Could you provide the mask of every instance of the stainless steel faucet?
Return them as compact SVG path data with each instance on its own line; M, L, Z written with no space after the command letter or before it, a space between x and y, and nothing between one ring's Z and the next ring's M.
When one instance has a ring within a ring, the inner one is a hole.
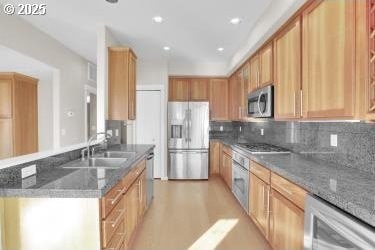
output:
M85 153L87 150L87 160L91 159L90 158L90 147L93 140L99 136L97 135L105 135L105 137L103 141L101 142L105 143L107 140L108 139L112 137L112 135L107 132L100 132L91 136L88 141L86 148L81 151L81 159L84 160L85 160Z

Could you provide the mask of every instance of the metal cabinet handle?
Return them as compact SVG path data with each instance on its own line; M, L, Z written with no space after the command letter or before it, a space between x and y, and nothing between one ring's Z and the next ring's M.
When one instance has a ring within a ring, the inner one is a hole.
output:
M108 199L111 201L111 205L115 204L121 197L123 192L125 192L126 187L122 188L124 189L118 190L117 189L118 194L112 199Z
M120 222L121 218L123 215L125 211L125 209L120 209L118 210L119 214L117 217L114 221L108 221L108 223L111 223L112 228L115 228L118 223Z

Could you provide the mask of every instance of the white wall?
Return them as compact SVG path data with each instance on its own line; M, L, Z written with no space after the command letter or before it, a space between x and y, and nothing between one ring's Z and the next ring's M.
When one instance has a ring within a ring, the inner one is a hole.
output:
M174 62L173 64L169 64L168 67L168 72L171 76L175 75L182 76L180 75L189 76L225 76L228 71L227 64L225 63L206 62L198 63L178 63Z
M98 25L97 28L97 105L97 131L101 132L105 131L105 121L108 117L108 55L108 47L120 45L109 29L104 25Z
M60 83L59 90L60 107L59 128L66 130L66 136L60 136L60 146L66 146L80 143L84 141L84 84L93 84L87 81L87 61L73 52L57 41L20 18L16 16L9 16L0 11L0 23L1 27L0 38L0 44L52 67L56 69L60 76L58 79ZM67 117L66 112L71 111L75 112L75 117ZM94 41L86 41L89 42L96 42Z

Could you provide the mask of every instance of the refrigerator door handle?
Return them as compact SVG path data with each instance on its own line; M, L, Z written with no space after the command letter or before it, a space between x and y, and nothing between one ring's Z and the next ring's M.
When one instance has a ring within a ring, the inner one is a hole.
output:
M188 110L185 110L184 126L184 137L186 142L190 141L189 140L189 117Z

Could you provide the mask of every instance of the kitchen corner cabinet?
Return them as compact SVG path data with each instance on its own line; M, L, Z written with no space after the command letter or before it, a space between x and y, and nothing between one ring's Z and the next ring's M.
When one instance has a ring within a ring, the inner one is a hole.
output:
M124 47L108 47L108 73L109 77L108 88L108 118L111 120L136 120L136 62L137 58L134 52L130 48Z
M216 175L220 173L220 167L221 149L221 144L219 141L211 140L210 143L210 175Z
M169 101L189 101L190 95L190 79L184 78L170 78L169 81Z
M354 117L355 83L355 25L356 21L355 10L356 1L314 1L302 12L302 22L303 46L302 50L303 68L303 118L350 118Z
M34 78L16 73L0 73L0 155L0 159L34 153L38 151L38 91L38 80Z
M301 37L301 25L300 16L297 19L293 21L276 36L274 40L274 61L275 73L274 77L275 97L275 118L279 120L288 119L297 119L301 117Z
M223 120L228 120L229 118L228 106L229 102L228 93L228 80L224 78L213 78L215 79L210 79L209 87L209 91L210 113L210 120L214 120L218 121Z

